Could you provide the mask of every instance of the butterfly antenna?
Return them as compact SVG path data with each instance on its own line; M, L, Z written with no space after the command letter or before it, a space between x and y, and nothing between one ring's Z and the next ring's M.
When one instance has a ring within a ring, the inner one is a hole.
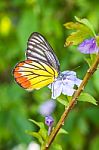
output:
M78 66L73 69L72 70L74 71L81 67L82 66Z

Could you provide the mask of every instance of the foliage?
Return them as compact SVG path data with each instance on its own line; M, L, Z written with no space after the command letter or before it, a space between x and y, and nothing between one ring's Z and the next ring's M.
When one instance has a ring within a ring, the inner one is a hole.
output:
M91 0L79 0L75 1L71 0L63 1L59 0L55 1L51 0L50 1L34 0L15 0L11 1L1 0L0 3L0 150L7 150L11 149L20 144L25 144L26 148L30 142L33 141L39 142L31 136L25 133L28 131L37 131L39 130L37 126L28 120L30 118L39 122L44 122L44 118L38 114L38 109L40 104L50 98L51 94L50 91L46 87L42 89L36 91L30 92L25 91L17 85L14 81L12 74L12 70L18 61L24 60L24 55L26 47L27 40L30 34L35 31L43 34L52 46L56 54L59 59L61 66L61 70L76 70L77 74L79 78L83 78L84 75L88 67L83 58L83 54L76 50L77 48L72 47L68 47L64 48L65 38L70 32L64 28L63 24L74 19L74 15L83 18L88 18L93 25L96 31L95 32L99 33L99 15L98 11L99 9L98 0L93 1ZM61 134L56 138L55 143L51 146L55 147L51 150L60 149L58 150L64 149L76 150L79 149L98 150L99 144L99 121L98 116L99 112L99 108L94 105L87 103L80 102L82 99L82 98L78 102L78 104L71 112L66 122L63 127L69 134ZM82 100L90 101L96 105L96 102L90 94L96 99L98 105L99 95L99 70L97 70L85 89L86 94L88 92L87 98ZM55 124L59 119L62 112L70 99L68 96L66 103L63 97L59 96L57 106L53 115L55 119ZM84 26L84 34L87 30L90 34L90 36L95 35L93 30L87 22L87 27ZM79 29L83 28L83 24L85 25L87 21L75 18L78 22L77 27L80 23ZM94 61L94 57L90 56L86 56L86 62L90 64ZM96 39L99 44L99 38L97 34ZM79 42L77 41L75 45L83 40L82 38ZM89 57L91 57L92 61L89 60ZM74 27L74 23L70 24ZM60 106L60 103L65 104ZM93 12L93 5L95 9ZM62 132L64 133L64 129ZM80 65L80 67L77 66Z

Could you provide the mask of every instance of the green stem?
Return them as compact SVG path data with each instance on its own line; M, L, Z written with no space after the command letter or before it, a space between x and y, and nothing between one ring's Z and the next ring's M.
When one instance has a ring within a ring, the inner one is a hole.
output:
M84 89L88 81L96 70L98 66L99 62L99 53L96 57L96 58L93 64L92 65L87 71L86 75L85 75L83 80L81 84L73 96L68 106L68 108L67 106L61 117L55 128L51 133L47 141L45 142L44 147L42 150L48 150L55 138L58 132L62 126L63 124L64 126L64 122L69 113L74 106L76 102L76 101L80 95L81 93Z

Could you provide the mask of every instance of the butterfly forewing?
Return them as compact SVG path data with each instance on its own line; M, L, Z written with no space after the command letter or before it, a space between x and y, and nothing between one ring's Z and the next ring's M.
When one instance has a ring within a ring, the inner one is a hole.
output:
M44 37L40 34L36 32L35 32L33 33L32 33L28 40L26 54L27 59L41 61L39 62L43 62L50 65L51 66L56 70L57 70L58 73L60 69L59 68L59 62L56 56L53 51L53 50L50 45Z

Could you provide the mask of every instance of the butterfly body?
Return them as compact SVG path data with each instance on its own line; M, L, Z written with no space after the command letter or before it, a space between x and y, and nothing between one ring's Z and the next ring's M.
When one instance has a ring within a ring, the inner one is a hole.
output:
M36 32L35 32L33 33L32 33L28 40L26 54L27 60L21 62L16 65L13 71L14 77L16 81L19 85L25 89L29 90L38 89L39 89L45 86L50 84L51 83L58 77L59 71L59 62L50 45L49 44L42 35Z

